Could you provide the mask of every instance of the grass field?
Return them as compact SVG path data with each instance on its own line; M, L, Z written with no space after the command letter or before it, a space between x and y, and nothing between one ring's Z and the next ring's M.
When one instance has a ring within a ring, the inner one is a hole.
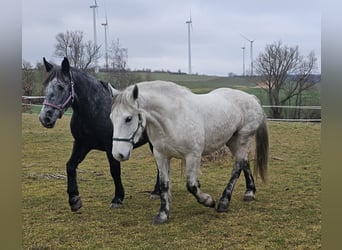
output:
M219 76L197 75L178 74L163 72L165 73L149 72L131 72L133 78L139 81L160 80L171 81L189 88L195 93L207 93L212 90L217 88L224 87L235 88L243 90L255 95L261 100L263 104L268 104L267 96L265 91L259 88L255 88L261 80L259 76L249 77L250 76L245 77L239 76L231 77ZM43 95L42 89L42 84L47 75L46 73L35 71L34 76L33 93L31 94L36 96ZM317 88L312 89L314 90L307 91L303 105L320 105L320 94ZM95 73L95 77L101 80L113 83L111 74L105 72Z
M152 218L159 210L159 200L149 200L148 191L152 189L155 179L155 167L153 158L146 146L134 150L132 159L122 164L122 175L126 196L122 208L113 210L108 208L114 192L105 153L93 150L80 165L78 173L79 189L84 205L78 213L71 213L67 200L65 164L71 154L72 140L69 130L70 116L64 116L53 129L45 129L39 123L37 114L22 114L22 193L23 249L252 249L321 249L321 205L320 124L286 123L269 123L270 139L269 183L266 185L257 180L257 200L249 203L242 202L244 190L244 179L241 175L234 192L228 213L218 213L197 203L193 196L186 191L184 174L177 159L172 162L171 179L173 202L169 221L166 225L152 226ZM200 178L203 191L210 193L217 200L220 196L229 178L232 165L232 158L225 161L203 162Z

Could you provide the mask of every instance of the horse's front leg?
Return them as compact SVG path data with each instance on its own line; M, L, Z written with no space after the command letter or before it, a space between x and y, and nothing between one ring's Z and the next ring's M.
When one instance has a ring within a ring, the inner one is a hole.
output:
M80 199L77 183L77 176L76 171L77 167L79 164L85 157L90 150L90 149L83 146L75 141L73 145L72 155L71 156L66 165L67 179L67 191L69 198L69 204L72 211L75 212L81 208L82 206L81 197Z
M156 199L160 198L160 194L159 175L158 165L157 168L156 180L155 184L154 189L151 193L151 199ZM153 146L150 141L149 143L149 147L153 155Z
M209 207L215 207L215 201L209 194L205 193L203 193L200 189L200 184L198 180L198 173L201 159L200 156L191 156L193 155L186 157L186 165L187 179L187 183L186 185L189 192L194 195L198 202L203 205Z
M124 188L121 179L121 169L120 162L116 161L113 156L111 152L106 152L107 156L110 166L110 171L115 187L115 194L111 202L110 208L116 208L121 207L122 203L123 202L125 193L124 192Z
M171 202L170 182L169 178L170 158L164 156L154 149L154 156L156 160L159 172L160 198L160 208L158 214L153 218L153 222L152 222L154 225L161 224L165 223L168 219L170 210Z

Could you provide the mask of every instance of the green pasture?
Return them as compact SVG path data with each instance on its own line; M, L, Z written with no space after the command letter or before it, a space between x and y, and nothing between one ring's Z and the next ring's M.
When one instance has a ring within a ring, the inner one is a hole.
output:
M66 189L66 179L65 164L71 154L72 138L69 129L70 116L63 116L53 129L42 128L38 120L38 115L22 113L22 249L29 249L318 249L322 248L321 241L321 203L320 124L298 123L269 123L270 139L269 184L263 184L260 179L256 180L257 192L255 201L248 203L242 201L245 185L243 176L238 180L228 213L218 213L213 209L198 204L192 195L186 191L184 171L178 159L172 162L171 175L172 207L169 221L166 225L152 226L152 218L159 210L159 200L150 200L149 191L153 188L156 170L153 158L147 146L136 149L129 161L122 163L122 177L126 195L123 206L118 209L109 209L114 190L107 161L104 152L92 151L81 164L78 171L78 183L83 205L79 212L74 213L70 211ZM203 161L200 176L202 190L209 193L218 200L230 176L233 160L228 157L214 161Z
M239 89L254 95L258 97L263 105L269 105L268 95L265 89L258 87L258 85L261 81L261 78L257 76L253 77L245 77L237 76L231 77L200 75L177 74L168 72L130 72L130 77L138 82L143 81L158 80L171 81L184 86L188 88L195 93L200 94L207 93L214 89L224 87ZM304 92L301 105L304 106L320 106L320 98L319 83L316 87ZM34 78L33 95L42 95L42 83L47 74L37 71L35 71ZM307 119L311 119L313 118L317 119L321 117L321 113L320 110L310 110L301 110L300 118ZM113 83L113 77L112 73L106 72L100 72L94 75L99 79ZM295 109L283 109L283 118L294 118ZM26 110L30 113L39 112L40 108L39 106L32 106L30 110ZM295 105L295 96L289 101L283 105ZM266 115L271 116L270 108L265 108ZM41 100L39 101L32 101L33 104L40 104ZM282 90L280 95L282 99L285 94Z
M252 94L254 94L260 98L263 104L268 104L266 91L257 87L257 85L261 80L259 76L249 77L236 76L234 77L214 76L202 75L196 75L178 74L163 72L165 73L147 72L131 72L132 77L138 81L162 80L167 81L171 81L189 88L195 93L207 93L212 90L217 88L224 87L235 88L243 90ZM33 95L43 95L42 89L43 90L42 84L47 75L48 74L37 71L34 74L34 78ZM305 105L320 105L319 98L319 92L317 88L307 91ZM95 77L104 81L111 82L113 76L107 72L100 72L95 74Z

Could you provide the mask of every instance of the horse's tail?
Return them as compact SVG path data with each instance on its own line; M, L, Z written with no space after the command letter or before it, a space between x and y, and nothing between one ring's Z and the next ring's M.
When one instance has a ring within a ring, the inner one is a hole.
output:
M266 116L264 116L264 118L261 124L257 130L256 133L256 144L255 151L256 149L255 156L256 160L254 166L254 172L256 177L257 177L259 172L261 178L263 182L267 183L267 166L268 162L269 146L269 140L268 129L266 120Z

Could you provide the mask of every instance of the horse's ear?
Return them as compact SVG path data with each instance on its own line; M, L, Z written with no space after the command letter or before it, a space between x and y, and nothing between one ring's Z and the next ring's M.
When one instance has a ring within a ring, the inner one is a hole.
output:
M69 77L70 75L70 65L68 60L67 57L64 57L64 58L61 65L61 70L64 75Z
M46 72L50 72L52 70L53 66L53 65L48 62L47 61L45 57L43 57L44 64L45 66Z
M138 97L138 93L139 93L137 85L135 85L133 89L133 98L135 101Z
M108 88L113 98L115 96L120 92L114 88L109 82L108 84Z

